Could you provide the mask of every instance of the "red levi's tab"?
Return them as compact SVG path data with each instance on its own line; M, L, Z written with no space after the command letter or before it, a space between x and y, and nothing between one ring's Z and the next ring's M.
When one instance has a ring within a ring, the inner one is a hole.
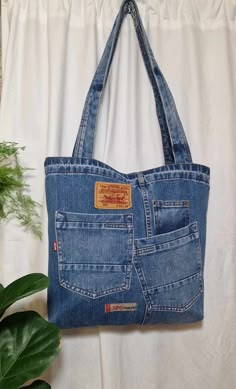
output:
M133 311L135 311L137 308L137 303L119 303L115 304L105 304L105 313L116 312Z
M55 240L53 243L53 251L56 252L58 251L58 242Z

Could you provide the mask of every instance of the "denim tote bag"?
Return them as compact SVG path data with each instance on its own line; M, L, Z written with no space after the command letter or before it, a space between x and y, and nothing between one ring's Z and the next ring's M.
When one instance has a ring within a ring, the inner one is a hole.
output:
M208 203L210 170L207 166L193 163L185 134L172 95L160 69L155 61L135 0L125 0L121 5L86 99L72 157L48 157L45 161L46 189L49 235L49 273L48 306L49 320L62 328L71 328L100 325L113 325L173 323L189 323L202 320L204 315L203 305L204 289L204 265L206 230L206 219ZM157 117L161 130L165 165L147 170L125 174L100 161L93 159L93 150L97 116L102 92L105 86L123 19L128 13L131 14L142 55L155 98Z

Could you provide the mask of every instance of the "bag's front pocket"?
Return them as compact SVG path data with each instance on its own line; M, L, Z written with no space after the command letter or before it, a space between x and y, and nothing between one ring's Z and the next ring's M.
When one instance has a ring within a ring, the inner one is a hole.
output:
M197 221L187 226L169 233L158 235L148 238L138 239L134 241L135 245L135 255L134 260L138 275L143 288L144 294L149 305L153 310L170 311L177 311L182 312L188 309L198 298L203 290L202 263L199 236Z
M91 298L96 298L116 292L123 291L129 289L132 267L133 224L132 221L132 214L88 214L78 213L56 212L56 230L58 245L58 265L60 285L72 291Z
M154 216L155 222L156 234L161 234L169 232L187 226L189 223L189 200L154 200L153 203Z

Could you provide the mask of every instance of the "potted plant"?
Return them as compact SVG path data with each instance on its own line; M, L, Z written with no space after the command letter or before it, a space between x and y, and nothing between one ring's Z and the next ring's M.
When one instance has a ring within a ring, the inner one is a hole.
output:
M29 311L17 312L3 318L5 311L14 303L19 300L42 290L48 287L48 277L39 273L34 273L21 277L13 282L5 288L0 283L0 389L18 389L30 380L39 377L49 366L58 354L60 346L60 333L58 328L53 324L49 323L35 311ZM19 151L25 149L12 142L0 142L0 220L8 219L12 217L16 217L24 227L38 237L41 238L40 219L37 210L38 204L32 200L30 196L25 193L28 185L25 182L24 173L26 169L19 164L18 157ZM25 387L27 388L44 389L50 388L50 385L41 380L37 380Z

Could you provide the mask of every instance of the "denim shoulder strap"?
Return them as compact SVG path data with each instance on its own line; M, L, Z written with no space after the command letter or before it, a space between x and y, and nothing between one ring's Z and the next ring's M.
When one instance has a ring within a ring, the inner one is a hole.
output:
M142 55L154 93L157 115L160 124L163 146L165 160L165 164L182 163L192 163L191 155L187 141L175 104L174 100L166 81L155 59L146 34L142 23L138 8L134 0L124 0L115 21L99 64L89 89L83 111L80 125L73 152L73 157L92 159L92 157L97 116L102 92L105 86L115 50L122 23L126 14L131 14Z

